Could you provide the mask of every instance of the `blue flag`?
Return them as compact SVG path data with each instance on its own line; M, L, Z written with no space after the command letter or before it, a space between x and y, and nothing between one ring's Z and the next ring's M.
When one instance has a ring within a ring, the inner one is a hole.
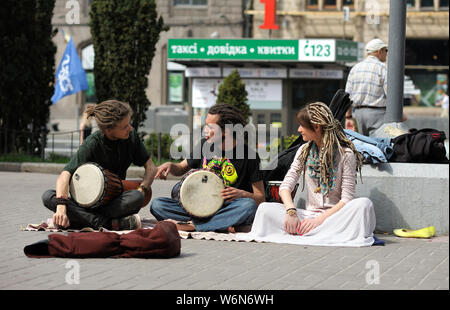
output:
M58 100L64 97L78 92L81 90L88 90L88 84L85 71L82 67L81 62L71 38L68 43L59 66L57 71L55 75L56 81L54 94L51 99L54 105Z

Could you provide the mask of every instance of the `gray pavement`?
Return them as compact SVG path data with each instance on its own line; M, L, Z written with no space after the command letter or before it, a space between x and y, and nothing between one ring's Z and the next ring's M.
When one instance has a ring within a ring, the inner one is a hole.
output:
M317 289L348 290L353 289L371 290L406 289L449 290L449 236L439 236L428 240L399 238L392 235L377 234L379 238L386 241L386 245L360 248L299 246L267 243L194 240L182 240L181 256L170 259L65 259L56 258L34 259L26 257L23 252L24 246L46 238L49 233L20 231L20 227L32 223L37 223L51 217L51 213L41 205L41 195L46 189L53 188L57 177L53 174L9 172L0 172L0 229L2 237L0 243L0 289L53 289L72 290L109 289L204 290L290 290ZM169 196L170 190L175 181L158 181L153 186L154 197ZM139 213L143 217L151 217L148 206Z

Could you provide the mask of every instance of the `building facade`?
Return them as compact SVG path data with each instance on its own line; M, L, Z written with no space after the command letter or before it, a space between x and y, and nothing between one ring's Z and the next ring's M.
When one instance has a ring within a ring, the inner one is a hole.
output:
M389 0L269 0L262 2L258 0L156 0L158 12L170 28L168 32L162 32L152 64L146 93L153 107L168 106L187 108L189 99L189 88L185 65L168 60L168 40L175 38L183 39L192 38L218 39L248 38L261 39L278 39L323 38L344 39L364 43L376 37L388 42L389 26ZM405 72L415 86L421 90L414 104L433 105L442 89L448 88L448 47L449 29L448 0L407 0L408 9L407 14ZM58 48L54 65L58 66L66 45L63 33L72 37L82 58L91 86L90 91L66 97L51 107L51 118L74 118L74 114L79 113L84 103L95 101L95 90L92 71L93 57L92 41L89 26L89 13L91 0L57 0L52 24L61 31L53 39ZM289 98L288 105L294 110L302 105L307 98L301 96L306 88L313 98L315 93L323 95L323 85L330 86L336 90L345 84L346 75L352 64L347 62L344 67L344 77L340 80L291 80L288 88L292 94L285 95ZM265 21L265 8L273 1L276 5L276 13L275 22L279 29L268 30L260 27ZM74 2L79 4L79 22L71 23L70 15ZM309 63L305 68L322 69L323 65ZM326 93L328 97L334 92L330 91ZM261 120L271 116L266 114Z
M183 73L184 68L175 64L167 64L167 44L168 38L187 38L191 37L214 38L240 38L244 36L244 0L156 0L158 13L163 17L165 25L169 26L170 30L166 32L161 32L160 37L152 64L152 68L148 77L148 87L145 92L153 106L167 105L169 100L168 93L169 72ZM93 58L92 39L89 26L89 11L92 0L56 0L52 23L54 27L58 28L59 32L53 39L57 47L57 52L55 58L55 66L58 67L66 45L65 37L71 36L82 59L83 65L87 73L90 86L90 91L65 97L51 107L50 119L73 119L76 112L81 113L83 103L95 101L95 91L92 72L93 64ZM73 18L74 3L79 6L79 21L73 23ZM182 98L171 103L183 106L187 93L183 93Z
M253 16L253 38L341 38L366 43L375 37L389 43L389 6L390 0L277 0L276 5L277 13L276 22L280 29L270 31L259 28L264 22L265 5L259 1L253 1L251 8L244 13ZM405 98L411 99L404 104L432 106L448 88L449 59L449 0L406 0L407 8L405 54L405 66L406 84L411 84L412 96L405 92Z

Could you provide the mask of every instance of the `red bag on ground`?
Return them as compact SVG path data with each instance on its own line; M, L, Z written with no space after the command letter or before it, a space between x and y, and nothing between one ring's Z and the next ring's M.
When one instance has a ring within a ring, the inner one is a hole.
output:
M175 224L165 221L157 223L153 229L138 229L130 233L121 235L113 232L72 232L67 235L55 234L48 235L48 240L41 241L27 246L23 250L28 257L37 258L51 257L78 258L94 258L117 257L130 258L134 257L139 258L146 258L159 257L168 258L178 256L181 250L181 243L179 234Z

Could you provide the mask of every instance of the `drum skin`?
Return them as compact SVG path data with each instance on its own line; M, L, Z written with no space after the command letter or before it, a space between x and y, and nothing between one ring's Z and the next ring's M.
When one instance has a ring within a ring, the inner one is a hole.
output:
M142 182L142 180L122 180L115 174L103 168L97 164L92 162L81 165L74 173L70 182L70 195L80 206L88 208L95 208L110 202L119 196L125 191L132 190L136 190ZM145 195L142 207L144 207L150 202L152 195L151 187Z
M69 186L70 195L80 206L88 208L94 208L106 204L120 195L123 191L123 187L119 178L116 174L112 173L95 163L90 162L82 165L77 168L72 177Z
M200 218L206 218L215 214L222 206L224 201L221 192L225 187L223 181L219 176L212 172L204 170L199 170L190 173L183 181L180 188L179 199L182 206L190 215Z

